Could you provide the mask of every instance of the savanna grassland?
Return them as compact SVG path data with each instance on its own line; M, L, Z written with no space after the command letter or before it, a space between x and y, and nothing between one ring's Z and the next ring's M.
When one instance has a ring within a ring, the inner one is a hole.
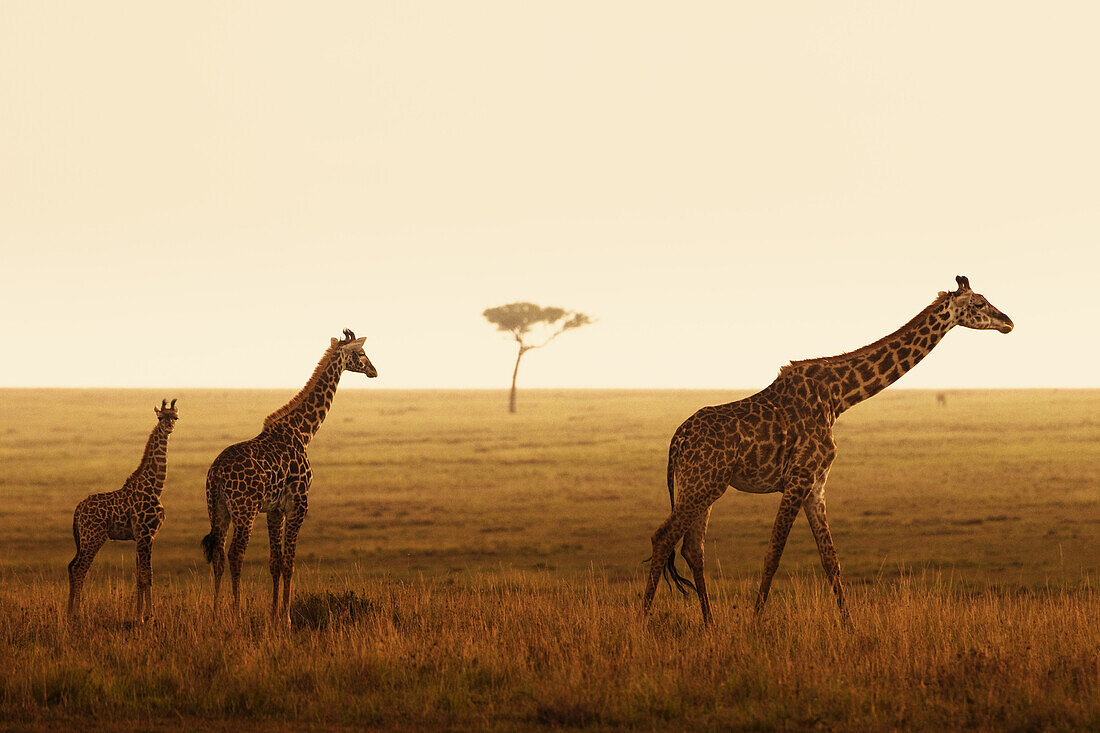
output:
M830 523L849 589L854 626L842 628L805 521L795 524L764 617L754 621L750 609L778 498L728 492L715 507L706 544L716 624L705 629L695 600L685 602L662 585L648 625L637 619L650 534L669 511L664 471L668 440L676 426L698 407L743 396L731 392L525 391L517 415L506 414L504 393L343 390L310 451L314 472L309 515L300 537L291 629L268 625L267 533L259 522L246 557L243 616L211 619L211 574L198 543L209 528L204 502L204 472L223 446L255 435L263 418L293 391L0 390L0 728L425 729L577 727L600 729L1100 729L1100 391L949 391L942 406L932 392L891 390L845 414L835 427L839 453L828 484ZM89 573L83 621L71 626L64 619L73 507L87 493L117 489L137 464L161 397L179 396L181 417L169 446L166 521L153 549L155 624L136 626L126 611L133 589L133 543L109 542Z

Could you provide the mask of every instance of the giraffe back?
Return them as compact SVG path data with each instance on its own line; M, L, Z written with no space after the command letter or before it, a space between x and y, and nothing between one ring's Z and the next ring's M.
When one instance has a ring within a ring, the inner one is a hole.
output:
M702 408L685 421L674 434L672 448L678 480L733 487L747 493L768 493L782 491L794 471L801 471L808 464L827 469L835 453L831 430L835 419L827 390L797 373L788 372L780 375L768 388L741 400Z
M287 493L288 479L300 475L309 464L305 446L293 430L280 430L278 424L267 428L253 439L234 444L223 450L213 462L207 474L208 500L225 501L230 504L240 502L256 503L259 511L265 512L275 509L284 509L291 498Z

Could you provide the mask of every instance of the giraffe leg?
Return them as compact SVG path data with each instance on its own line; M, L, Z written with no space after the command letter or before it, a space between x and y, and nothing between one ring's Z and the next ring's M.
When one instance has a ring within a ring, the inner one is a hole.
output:
M233 597L233 610L236 615L240 610L240 580L245 552L256 517L256 512L252 512L250 515L242 517L236 524L228 553L228 559L232 585Z
M137 585L135 617L138 621L145 622L151 617L151 584L152 580L151 559L151 550L152 540L148 538L142 538L137 541L136 564L136 587Z
M132 601L130 604L130 613L131 617L137 620L140 620L143 600L142 590L139 583L136 579L139 572L135 574L135 587Z
M226 500L224 482L220 476L208 475L206 488L208 516L210 521L211 531L201 542L207 561L211 563L214 583L212 614L217 617L221 583L226 563L225 544L231 522L231 514Z
M702 516L695 521L688 529L684 537L681 554L692 569L695 588L700 601L704 622L709 625L712 619L704 572L704 539L709 520L711 508L709 506Z
M284 513L280 510L272 509L267 515L270 551L270 558L269 565L273 583L270 615L273 621L276 616L283 563L283 551Z
M822 566L832 586L842 618L845 623L850 623L850 617L846 606L844 589L841 579L840 565L833 543L827 521L824 494L816 491L810 494L804 505L805 514L816 541L819 550Z
M225 535L222 535L215 543L211 560L214 578L213 613L217 614L221 582L225 567L226 562L226 558L224 550Z
M283 594L281 614L285 622L289 624L289 615L291 603L291 581L294 569L297 537L307 512L307 507L304 500L294 506L292 511L287 518L285 544L283 556L282 574L283 578Z
M68 566L70 584L69 615L74 616L79 614L82 597L83 586L88 571L96 555L107 539L105 527L97 531L89 527L82 530L78 543L77 554Z
M642 616L648 615L656 589L665 570L669 559L675 551L675 545L688 531L690 527L702 517L709 507L709 503L692 504L690 509L681 501L676 504L669 516L656 531L652 537L651 568L644 595Z
M674 551L674 547L677 537L673 535L675 514L673 513L660 525L651 538L652 552L650 559L651 565L646 587L644 592L642 613L643 617L649 613L654 595L663 573L668 556Z
M758 615L762 610L768 596L771 584L792 525L797 514L804 501L808 490L801 490L795 487L791 487L784 491L778 512L774 522L771 540L766 554L764 569L754 611Z

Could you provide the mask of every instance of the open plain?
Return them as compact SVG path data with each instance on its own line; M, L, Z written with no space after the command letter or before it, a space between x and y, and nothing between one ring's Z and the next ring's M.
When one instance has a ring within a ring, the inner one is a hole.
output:
M669 436L695 409L746 394L714 391L525 391L513 416L502 392L343 389L310 451L314 472L309 514L299 540L291 629L268 624L267 537L260 520L247 552L241 618L211 618L211 576L198 544L207 531L204 473L221 448L256 434L264 418L293 391L8 390L0 398L0 728L150 729L180 726L226 729L501 729L559 727L606 729L1100 729L1100 391L1047 390L987 391L888 391L842 416L835 429L839 452L828 485L830 523L850 593L853 628L842 628L806 522L796 522L763 618L753 620L751 604L779 497L728 493L715 505L706 550L716 624L704 629L697 604L660 587L650 622L637 618L650 534L669 512L664 470ZM133 591L134 543L111 542L101 551L87 580L84 619L70 626L64 618L73 507L88 493L117 489L137 465L161 397L179 397L181 417L169 445L164 526L153 548L155 624L135 626L126 609Z

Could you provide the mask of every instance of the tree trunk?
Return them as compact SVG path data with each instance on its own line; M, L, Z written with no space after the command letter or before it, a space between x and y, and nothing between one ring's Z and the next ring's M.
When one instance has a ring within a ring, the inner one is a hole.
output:
M526 349L521 346L518 351L515 365L513 373L513 377L511 387L509 403L509 413L516 413L516 395L517 389L516 385L518 372L520 361Z

